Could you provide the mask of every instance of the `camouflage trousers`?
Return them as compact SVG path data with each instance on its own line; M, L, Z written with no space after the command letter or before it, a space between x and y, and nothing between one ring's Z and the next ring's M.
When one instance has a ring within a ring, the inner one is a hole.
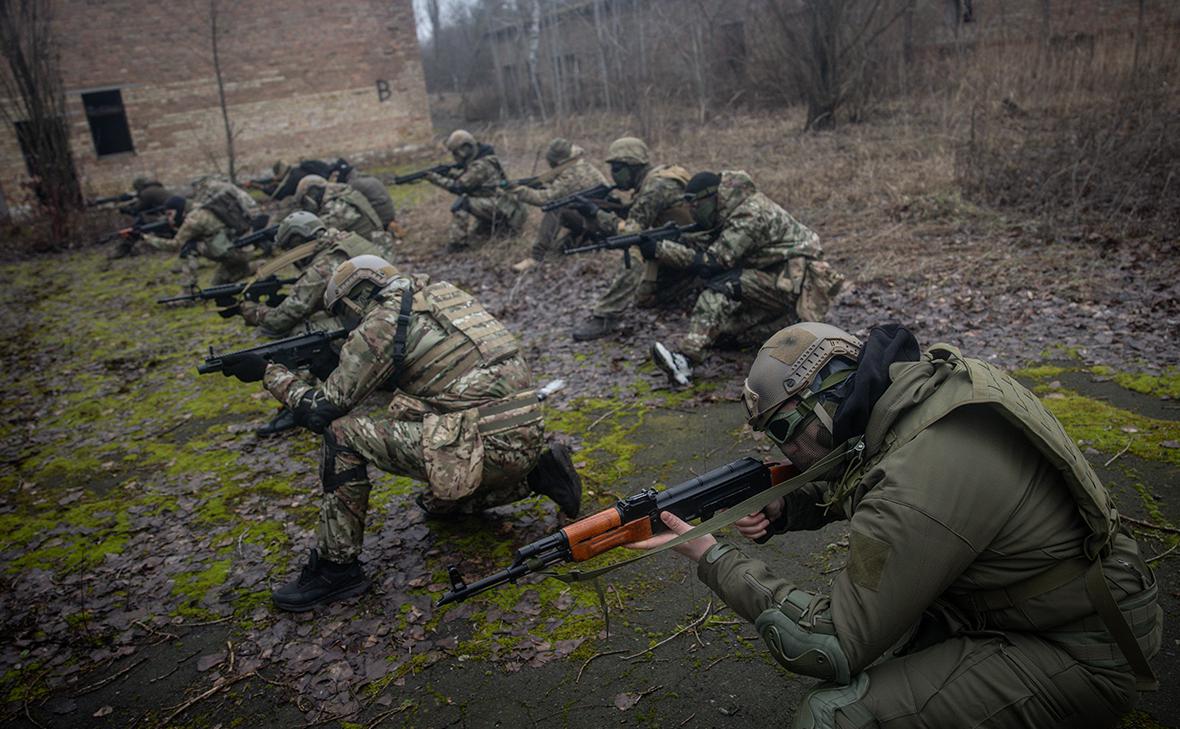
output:
M214 261L218 264L213 276L211 285L218 285L240 281L250 276L252 271L250 254L242 249L233 249L217 257L210 255L200 254L204 257ZM181 288L188 288L197 286L199 265L198 256L193 255L180 258L181 276Z
M1130 669L1103 668L1080 662L1059 646L1032 633L997 632L955 636L914 653L874 664L848 686L824 685L807 695L796 716L794 726L852 729L898 729L914 727L1051 727L1062 729L1080 727L1115 727L1121 715L1132 708L1137 697Z
M659 265L653 262L646 262L632 249L630 269L625 266L623 256L619 253L620 269L608 289L599 299L593 311L594 316L617 317L634 305L644 308L675 305L691 300L694 290L700 285L700 281L691 271Z
M325 443L321 458L321 481L330 468L334 474L354 473L352 477L323 494L318 532L319 553L336 562L350 562L361 552L371 484L365 472L366 465L370 463L383 471L430 483L430 487L422 495L422 505L432 513L474 514L485 509L518 501L531 493L526 478L539 459L544 445L544 429L540 422L480 437L483 452L481 481L474 492L455 500L440 498L437 492L446 485L429 482L423 445L423 423L392 418L347 415L333 422L325 434Z
M727 281L724 275L708 282L705 290L698 296L691 315L688 332L681 340L677 348L691 361L698 362L703 358L705 350L723 340L741 346L761 343L781 328L797 322L795 294L776 287L776 276L765 272L747 270L740 273L740 285L735 285L732 279Z
M463 248L474 247L489 239L499 237L507 237L519 234L523 228L527 214L522 204L518 202L506 202L502 196L488 197L468 197L464 196L461 203L452 209L452 220L448 230L448 244L453 248Z
M563 208L557 211L544 212L537 237L532 247L532 258L539 261L551 254L559 251L564 248L567 241L581 240L588 231L589 227L585 218L576 212L567 208Z

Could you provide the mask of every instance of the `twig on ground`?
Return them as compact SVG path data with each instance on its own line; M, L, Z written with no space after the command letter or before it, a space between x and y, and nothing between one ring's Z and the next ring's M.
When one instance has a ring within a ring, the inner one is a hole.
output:
M1180 534L1180 529L1173 527L1155 524L1153 523L1132 518L1124 515L1120 515L1120 519L1125 522L1144 528L1167 533Z
M113 682L148 660L146 656L108 677L89 685L83 687L73 694L76 696L87 694Z
M1122 455L1127 452L1133 440L1129 438L1125 446L1118 452L1104 463L1104 467L1108 467L1117 459Z
M32 716L29 710L28 699L26 696L23 701L23 706L24 712L27 718L33 725L39 729L46 729L46 727L35 719Z
M591 431L599 424L609 417L619 412L628 405L624 403L613 408L602 415L590 424L583 432L587 432Z
M1180 542L1178 542L1170 548L1159 554L1145 560L1148 563L1154 562L1162 559L1174 551L1180 546Z
M226 689L245 679L255 675L256 674L252 671L240 676L216 684L209 689L177 706L161 723L161 726L168 726L175 719L197 703Z
M235 662L235 653L232 641L226 640L228 660L227 673L233 675Z
M158 630L140 620L135 620L131 623L139 627L149 634L160 637L160 640L152 644L152 645L169 640L175 640L179 639L179 636L165 631Z
M627 651L621 649L606 652L602 652L594 654L585 661L577 673L575 680L575 685L578 684L583 673L590 663L594 660L601 657L624 653Z
M341 714L332 715L304 724L304 729L309 729L313 727L349 718L359 713L359 709L353 711Z
M508 311L512 311L514 301L521 285L528 277L529 271L526 270L518 274L516 281L510 291L509 295L503 309Z
M412 701L406 700L399 707L385 711L377 715L366 725L366 729L373 729L386 719L402 712L406 710L414 705Z
M222 618L206 621L191 623L180 623L174 624L176 627L191 628L218 624L227 622L231 620L233 616L227 616Z
M702 671L707 671L720 662L732 656L727 655L723 655L710 662Z
M674 639L680 635L693 629L704 622L708 618L712 611L712 598L710 598L705 610L699 618L692 623L684 627L650 647L644 650L629 656L624 657L622 660L631 660L650 652Z
M690 715L677 725L678 728L684 726L690 722L695 717L696 713Z

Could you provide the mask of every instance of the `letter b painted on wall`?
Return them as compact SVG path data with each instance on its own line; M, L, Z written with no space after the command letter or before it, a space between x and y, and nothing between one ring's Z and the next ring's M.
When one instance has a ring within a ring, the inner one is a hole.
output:
M385 102L391 98L392 94L388 81L384 79L378 79L376 82L377 93L379 102Z

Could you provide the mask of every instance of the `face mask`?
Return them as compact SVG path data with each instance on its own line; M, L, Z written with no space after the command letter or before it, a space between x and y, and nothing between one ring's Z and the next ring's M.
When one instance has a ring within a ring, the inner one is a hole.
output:
M715 228L717 216L717 199L716 195L709 195L691 204L691 211L694 221L703 228Z
M612 178L618 188L625 190L632 189L634 185L636 176L633 167L625 162L611 162L610 170Z

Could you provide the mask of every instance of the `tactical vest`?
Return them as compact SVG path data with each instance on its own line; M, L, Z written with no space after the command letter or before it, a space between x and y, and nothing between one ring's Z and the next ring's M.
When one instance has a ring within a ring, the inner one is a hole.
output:
M242 205L238 195L234 188L228 185L223 185L209 196L207 201L203 203L203 207L211 212L215 217L232 230L235 236L242 235L250 230L251 222L249 215Z
M974 404L990 404L1009 422L1019 429L1064 478L1080 516L1090 532L1083 549L1088 559L1095 559L1109 552L1109 544L1118 528L1118 515L1107 492L1073 441L1065 432L1060 423L1033 394L1002 371L980 360L965 358L953 346L940 344L932 347L922 361L903 370L893 381L890 390L907 393L922 380L942 380L934 393L893 420L893 415L909 404L890 398L888 390L875 407L866 430L862 458L848 470L841 482L840 494L848 494L866 472L896 448L906 444L924 430L957 408ZM929 363L934 363L934 373L927 374Z
M428 313L447 330L447 336L412 361L399 378L404 390L414 392L443 392L459 378L475 367L496 364L519 354L519 345L515 337L471 295L446 282L435 282L414 294L412 311L416 313Z
M358 234L344 231L337 231L329 236L329 251L338 251L344 254L346 260L362 255L375 255L381 257L382 253L370 240Z
M684 226L692 225L694 221L689 206L681 201L662 210L653 223L654 228L674 221L677 225ZM652 168L647 174L654 179L668 179L677 181L683 189L691 178L690 173L684 168L678 165L661 165Z
M380 228L383 229L397 217L393 201L383 183L378 178L367 176L359 176L350 180L349 185L363 195L378 217L381 223Z

